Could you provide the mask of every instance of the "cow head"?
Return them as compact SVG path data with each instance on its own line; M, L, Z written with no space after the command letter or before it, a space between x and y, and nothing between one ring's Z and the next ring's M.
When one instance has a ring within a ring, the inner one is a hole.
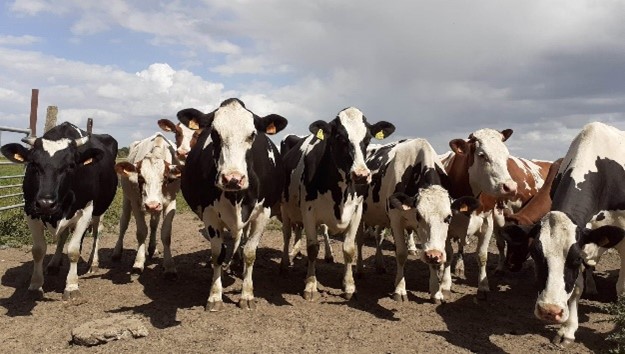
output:
M328 150L338 168L350 176L349 178L357 184L365 184L371 182L371 173L365 162L366 149L372 137L379 139L384 139L393 133L395 129L394 125L385 121L381 121L372 125L367 122L366 118L359 109L351 107L340 111L335 119L328 123L320 120L312 123L309 127L310 131ZM320 164L323 154L310 154L307 158L307 181L311 180Z
M276 134L286 127L288 121L283 117L275 114L271 114L264 117L260 117L247 109L242 101L232 98L222 102L219 108L205 115L196 109L186 109L178 112L178 119L186 126L191 128L208 130L212 141L215 163L217 170L216 186L225 191L238 191L247 189L249 185L249 174L253 169L251 155L251 148L258 134Z
M198 136L201 131L197 126L191 125L191 127L187 127L186 125L179 123L176 124L168 119L161 119L157 121L159 126L163 131L172 132L175 134L176 151L179 161L185 161L188 154L191 149L195 144Z
M529 250L535 264L538 292L534 313L537 318L552 323L562 323L568 320L569 316L568 302L574 291L582 292L583 278L578 275L583 261L580 245L576 242L580 228L564 213L557 211L551 211L542 218L539 228L533 230L537 233L530 244Z
M480 129L470 135L468 140L456 139L450 141L450 147L456 154L468 159L468 165L469 183L473 191L474 195L484 192L496 197L509 196L516 192L517 185L510 175L507 166L507 162L510 155L508 150L504 142L509 138L513 131L509 128L501 132L491 129Z
M423 239L423 260L429 264L440 265L446 261L445 245L451 220L453 214L458 213L470 214L479 207L479 201L472 197L463 197L455 200L452 204L448 191L439 185L431 185L424 188L419 189L416 196L409 196L401 192L395 193L389 197L389 208L400 212L410 228L416 230Z
M101 159L104 153L101 149L84 145L88 142L89 136L77 139L70 139L50 140L42 138L29 138L22 140L33 147L29 150L20 144L13 143L2 146L1 151L3 155L13 162L27 164L24 186L25 198L30 205L25 206L25 210L32 211L33 215L50 216L60 213L62 208L74 200L69 188L76 170L81 168L85 168Z
M505 258L506 258L505 264L510 271L517 272L521 270L524 262L528 259L530 246L533 242L539 230L540 225L539 223L535 225L519 225L513 224L505 226L500 230L500 234L503 238L507 245Z
M157 213L163 210L163 202L168 198L174 197L166 194L169 186L174 183L178 182L181 175L181 167L169 163L161 158L148 154L144 159L134 164L127 162L120 162L115 165L115 170L120 177L128 179L138 189L142 199L142 208L151 213Z
M595 229L584 228L581 232L581 236L578 242L581 248L583 261L590 266L596 266L601 256L610 248L614 247L625 238L625 231L620 227L608 225L604 225Z

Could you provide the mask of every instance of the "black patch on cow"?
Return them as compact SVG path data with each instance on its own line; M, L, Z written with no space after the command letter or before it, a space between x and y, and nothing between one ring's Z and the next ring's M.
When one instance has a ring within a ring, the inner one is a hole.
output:
M606 225L593 230L587 229L582 230L580 238L578 242L581 246L591 243L595 243L599 246L606 248L611 248L615 246L622 241L625 236L625 231L621 228L616 226Z
M503 238L507 245L506 252L506 264L509 270L515 272L520 271L524 262L529 257L530 251L530 244L531 238L536 238L540 230L540 222L532 226L510 225L504 227L500 230L500 234Z
M536 277L536 286L538 293L542 292L546 287L547 280L549 272L548 265L547 261L545 257L541 241L536 238L529 248L529 251L534 261Z
M604 212L600 212L596 217L595 220L597 221L601 221L605 219L606 218Z
M571 245L567 253L567 256L565 261L564 274L565 290L567 294L570 294L573 290L580 271L580 267L582 264L582 257L581 250L578 244L574 243L575 244Z
M212 238L213 238L218 235L217 234L216 230L211 226L209 226L208 229L208 233L211 239Z
M227 254L227 247L225 243L222 243L221 246L220 253L217 259L217 264L219 265L223 265L225 261Z

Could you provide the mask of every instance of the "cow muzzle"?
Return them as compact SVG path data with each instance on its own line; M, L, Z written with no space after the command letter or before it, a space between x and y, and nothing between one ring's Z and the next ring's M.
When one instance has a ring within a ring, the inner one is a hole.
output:
M516 193L517 189L517 183L512 180L499 184L499 190L502 195L512 195Z
M221 174L220 180L221 188L226 191L237 191L242 190L247 188L247 180L245 176L239 173L229 173L227 174Z
M556 323L562 323L564 320L564 309L558 305L550 304L536 304L536 316L540 319L547 322Z
M356 169L351 172L351 177L355 184L367 184L371 182L371 174L369 169L361 168L360 169Z
M182 161L186 160L187 156L189 152L185 149L180 148L176 151L178 159Z
M425 262L429 264L439 265L445 261L445 257L444 252L442 252L438 250L427 250L429 251L425 251L423 257Z
M146 212L147 211L151 213L156 213L162 211L162 204L159 202L146 202L145 205Z
M56 210L57 206L57 202L54 199L50 198L41 198L36 200L35 204L36 208L37 211L42 214L47 215L53 214Z

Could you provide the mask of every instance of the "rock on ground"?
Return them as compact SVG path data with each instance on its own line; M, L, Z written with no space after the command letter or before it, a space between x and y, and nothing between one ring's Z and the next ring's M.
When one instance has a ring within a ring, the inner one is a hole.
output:
M115 315L110 317L87 322L72 330L72 343L84 346L91 346L108 343L108 342L121 339L128 339L144 337L148 335L148 331L140 319L125 315Z

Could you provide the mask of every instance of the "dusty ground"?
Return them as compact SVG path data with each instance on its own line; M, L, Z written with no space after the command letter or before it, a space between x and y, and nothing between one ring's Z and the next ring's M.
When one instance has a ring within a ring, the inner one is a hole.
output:
M492 292L486 302L476 300L476 264L472 247L466 259L467 279L454 279L452 302L436 306L428 302L427 267L413 256L406 269L410 302L401 306L388 297L392 291L395 265L390 240L385 243L385 259L389 274L375 274L371 243L366 248L366 278L357 281L358 298L349 302L341 298L342 265L319 262L318 275L322 297L317 303L307 303L301 296L305 273L305 258L297 259L289 275L282 277L278 272L282 241L279 231L265 232L258 251L254 279L258 308L254 311L243 311L236 306L242 284L238 276L225 276L225 310L219 313L204 312L204 306L208 295L212 269L206 266L210 254L209 243L199 236L200 223L191 213L176 215L174 226L173 248L179 276L177 281L163 279L160 257L153 260L139 278L130 275L135 245L133 223L126 237L124 254L121 263L111 263L110 257L116 236L110 232L105 233L100 249L101 269L97 275L86 275L86 263L79 264L80 285L85 301L78 305L65 303L61 299L68 267L66 258L59 276L45 276L45 299L32 301L26 292L32 268L30 248L0 250L0 342L4 353L37 352L145 352L160 353L229 352L252 353L282 352L383 353L432 352L536 353L560 350L549 344L555 327L542 325L532 314L534 296L532 267L528 266L520 273L491 279ZM596 277L600 296L592 300L583 298L580 308L580 324L576 343L567 351L579 353L603 351L608 346L604 338L613 328L604 309L605 305L616 298L614 287L619 261L617 253L609 253L601 260ZM147 338L118 341L88 349L70 344L71 330L86 321L107 317L117 313L134 314L143 318L150 332ZM335 239L332 245L338 261L342 261L341 242ZM489 255L489 269L491 275L496 261L496 252ZM88 258L91 242L85 242L83 258Z

